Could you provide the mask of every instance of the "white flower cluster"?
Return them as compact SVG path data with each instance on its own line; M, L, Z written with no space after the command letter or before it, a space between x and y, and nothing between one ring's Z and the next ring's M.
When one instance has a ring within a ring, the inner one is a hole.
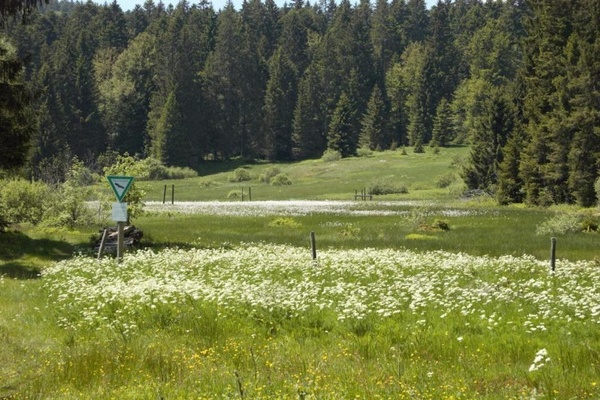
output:
M543 348L537 352L532 364L531 365L529 369L529 372L537 371L549 362L550 362L550 357L548 357L547 349Z
M547 263L528 257L478 257L439 251L423 253L387 249L332 250L320 251L318 263L312 263L309 249L269 244L246 244L234 249L170 249L159 252L143 251L127 255L120 264L110 259L99 261L94 258L80 257L54 264L43 271L43 278L52 300L50 304L60 313L62 325L77 329L107 326L127 331L133 331L152 310L170 308L177 310L191 309L204 301L216 305L221 313L276 312L299 319L309 310L330 310L340 320L359 320L371 315L386 318L402 315L407 324L425 323L434 316L458 318L467 326L471 323L481 324L489 330L513 330L520 327L532 335L558 323L564 328L570 323L600 323L600 270L585 262L560 262L561 267L554 275L548 272Z
M146 210L153 212L172 212L191 214L202 214L228 216L301 216L313 214L362 215L376 215L381 216L406 215L410 212L403 210L397 210L398 207L416 207L423 206L422 202L412 201L374 202L333 201L303 200L292 200L288 201L266 201L232 202L209 201L205 202L178 202L174 204L163 204L159 202L145 202ZM472 215L484 212L480 210L433 209L430 215L438 215L446 217ZM434 207L434 204L427 204L427 207Z

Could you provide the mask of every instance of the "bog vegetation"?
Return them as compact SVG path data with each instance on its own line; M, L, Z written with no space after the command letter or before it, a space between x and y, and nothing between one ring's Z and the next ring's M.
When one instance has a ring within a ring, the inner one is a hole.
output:
M600 300L598 246L599 153L599 8L595 0L441 1L429 11L421 0L295 3L279 7L273 1L247 0L237 12L231 3L217 11L209 3L168 5L148 1L125 14L117 4L53 2L47 7L25 0L0 3L0 338L0 398L31 399L276 399L485 399L600 398ZM111 195L106 175L131 175L136 179L126 198L130 220L145 232L141 244L118 262L110 254L99 260L90 243L110 221ZM552 271L548 258L550 237L558 240L557 258ZM26 24L9 21L17 13Z
M0 318L3 385L0 394L20 398L242 398L246 399L389 398L598 398L598 336L600 293L598 289L597 210L572 207L529 208L500 206L485 192L462 197L466 187L455 174L469 148L453 148L423 153L396 151L374 152L359 158L269 164L232 162L223 170L206 176L157 181L145 180L150 162L123 157L105 173L140 176L129 196L138 211L132 221L145 232L141 250L128 252L120 264L111 255L98 260L87 239L111 219L105 206L111 191L103 177L96 176L74 161L67 183L53 188L24 181L4 181L16 188L11 194L41 191L58 208L57 196L83 206L83 215L62 226L51 207L38 201L30 204L40 217L22 219L2 233ZM355 190L398 185L400 181L407 190L376 194L373 201L354 200ZM550 271L548 257L550 235L558 237L559 249L555 272ZM252 188L253 201L227 198L230 191ZM292 185L272 186L273 176L288 175ZM165 186L175 188L175 202L162 202ZM316 232L316 259L312 258L308 233ZM250 180L230 181L231 174L243 169ZM77 200L85 193L91 196L84 202Z

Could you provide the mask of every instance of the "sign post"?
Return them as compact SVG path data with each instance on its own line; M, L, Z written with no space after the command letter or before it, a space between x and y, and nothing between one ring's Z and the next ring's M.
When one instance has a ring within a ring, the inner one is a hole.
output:
M110 185L118 201L118 202L113 203L112 217L113 221L117 222L118 237L117 244L117 258L120 263L124 250L124 224L128 221L127 208L127 203L122 201L133 183L134 177L126 176L107 176Z

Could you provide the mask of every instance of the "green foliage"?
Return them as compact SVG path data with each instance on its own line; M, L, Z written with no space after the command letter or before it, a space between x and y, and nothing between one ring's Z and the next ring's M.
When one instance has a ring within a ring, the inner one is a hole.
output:
M369 184L368 193L375 195L403 194L408 194L408 188L403 184L399 182L394 178L380 178Z
M27 87L24 83L22 74L24 69L23 63L17 54L17 49L9 42L4 34L0 32L0 140L2 144L0 148L0 169L11 169L15 170L21 167L26 163L31 142L34 131L34 118L30 108L31 98ZM0 23L2 23L2 15L0 15Z
M331 149L327 149L323 154L321 158L322 162L333 162L341 160L342 156L342 155L339 151Z
M262 182L269 184L270 183L272 178L281 173L281 169L276 166L269 166L265 171L264 173L259 176L259 181Z
M140 177L135 177L140 180L165 180L178 179L193 178L198 176L198 173L189 167L166 166L156 159L150 157L137 161L139 168L137 171Z
M292 229L301 227L303 223L301 223L295 219L290 217L282 217L272 220L269 224L269 226L273 227L277 227L292 228Z
M234 190L229 191L227 195L227 199L240 199L242 196L242 191L238 189L234 189Z
M347 94L343 92L338 102L332 117L328 132L328 148L339 152L343 158L355 155L358 147L358 134L353 123L355 115L358 112L354 109L354 105Z
M438 176L435 181L435 185L440 188L446 188L448 187L457 180L457 178L456 174L452 173L448 173L441 176Z
M290 179L286 174L280 173L275 176L271 179L270 184L273 186L285 186L290 185L293 183Z
M388 128L389 113L385 101L384 97L379 85L375 85L371 94L371 97L367 105L367 109L361 122L362 126L359 143L361 148L373 150L382 150L390 147L391 137Z
M357 149L357 157L368 157L373 155L373 150L363 147L361 147Z
M0 191L0 203L2 206L3 215L5 223L24 223L37 224L41 222L52 203L53 192L46 184L39 182L31 182L20 179L1 180Z
M231 182L241 182L248 181L252 179L250 173L247 169L243 168L236 168L232 173L228 175L228 181Z
M88 170L80 160L74 158L71 163L71 167L68 172L64 183L60 184L52 194L52 200L44 217L43 226L65 227L72 228L76 226L83 226L92 224L96 216L96 212L86 203L95 195L91 185L96 183L98 178Z
M548 236L557 235L564 235L570 233L580 232L582 228L580 217L578 215L570 213L559 213L537 226L535 234Z
M144 175L145 169L144 165L140 163L133 157L127 154L117 156L116 162L112 165L104 168L105 176L131 176L135 177ZM134 219L142 215L144 211L144 206L143 199L145 192L134 180L127 193L123 201L128 203L128 216L130 220Z
M432 228L436 230L449 231L450 229L450 224L449 220L443 219L435 219L431 225Z

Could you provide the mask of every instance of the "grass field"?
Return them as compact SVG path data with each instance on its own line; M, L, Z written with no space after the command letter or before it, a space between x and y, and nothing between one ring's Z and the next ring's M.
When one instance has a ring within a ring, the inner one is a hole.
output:
M459 173L456 166L469 149L453 148L423 155L389 152L330 163L315 160L276 166L292 180L291 186L272 186L259 181L270 164L210 164L200 178L160 182L137 182L147 190L148 213L133 222L145 232L142 245L150 250L129 253L120 264L109 256L98 262L88 243L101 226L80 227L79 231L16 227L0 236L0 398L31 399L449 399L600 399L600 300L598 248L600 237L595 231L558 234L557 272L549 272L550 236L537 234L539 227L559 214L583 213L595 218L596 211L564 207L549 209L495 206L489 198L459 199L460 181L439 188L440 179ZM402 184L409 192L375 197L375 201L353 201L353 193L379 180ZM250 172L250 182L228 182L228 175L241 166ZM175 185L175 205L162 204L164 185ZM252 187L252 203L229 194ZM316 234L317 260L312 260L309 232Z

